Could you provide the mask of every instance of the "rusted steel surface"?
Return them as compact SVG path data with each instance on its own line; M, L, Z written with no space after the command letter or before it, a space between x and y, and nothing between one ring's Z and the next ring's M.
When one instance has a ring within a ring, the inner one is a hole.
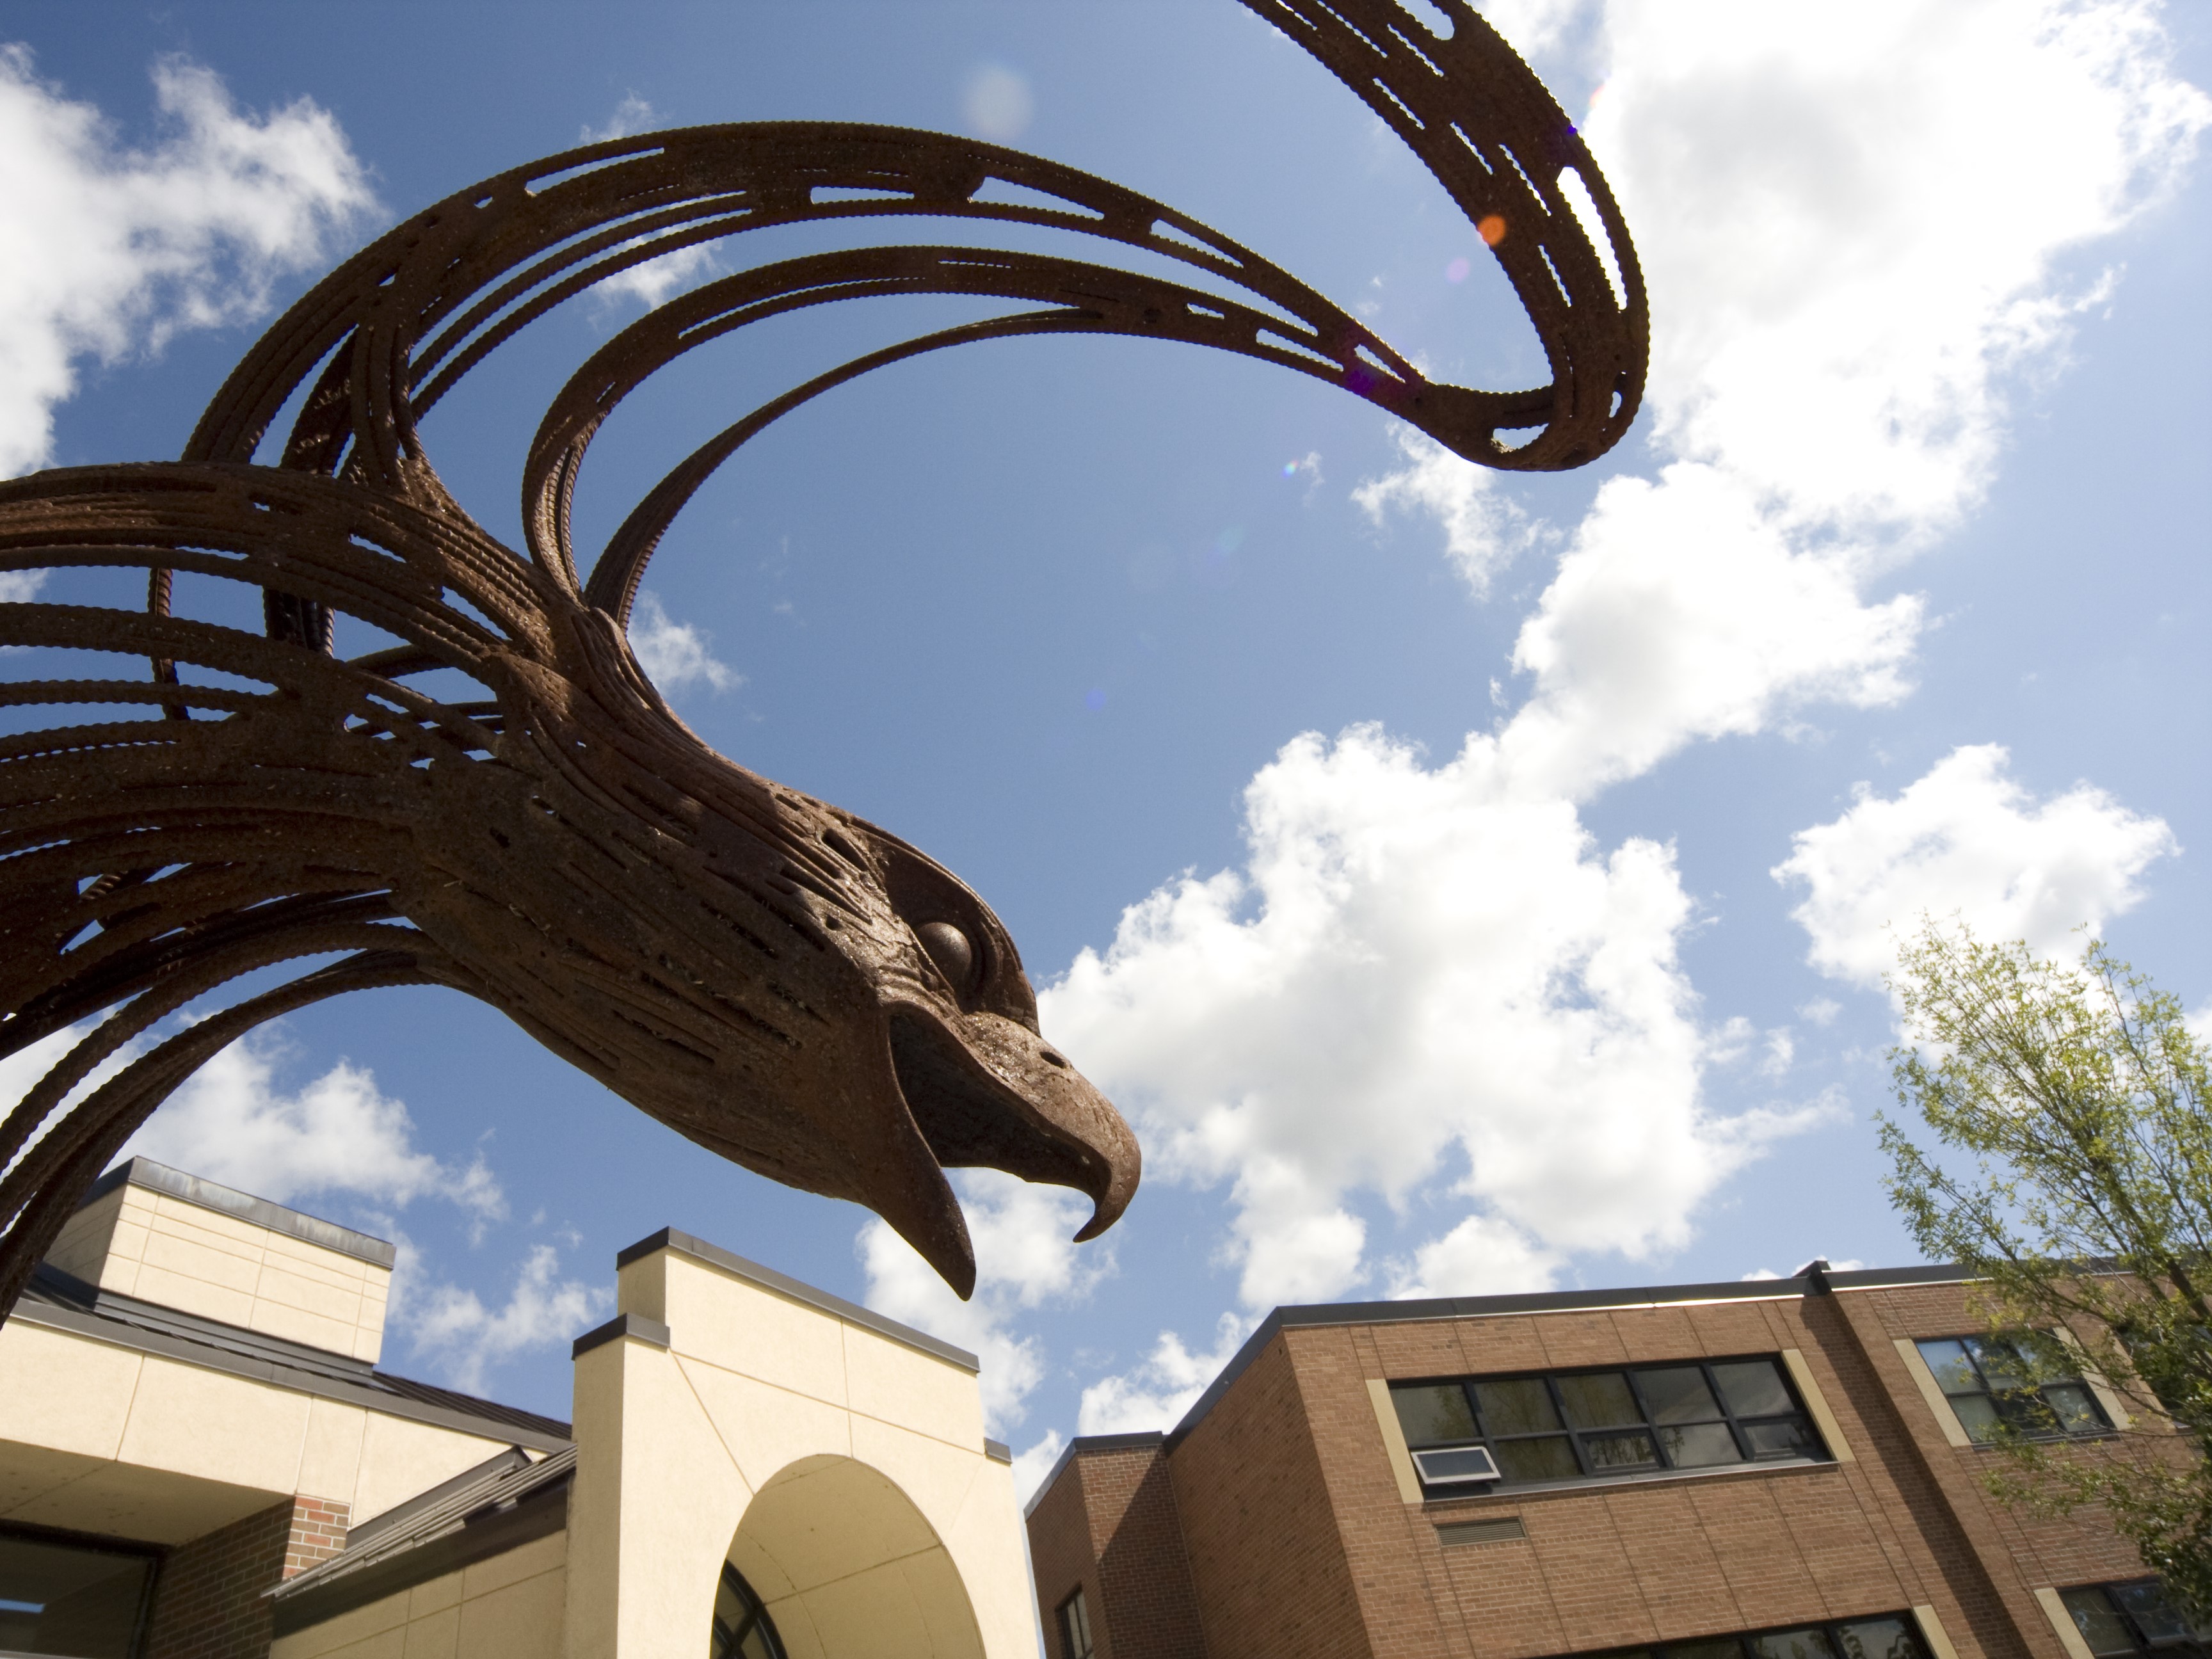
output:
M716 755L684 726L638 667L623 630L644 566L672 519L715 466L785 410L887 362L979 339L1043 333L1124 334L1217 347L1334 382L1487 466L1541 471L1580 465L1616 443L1636 414L1646 360L1647 316L1636 258L1605 183L1563 113L1510 48L1458 0L1444 40L1388 0L1245 0L1334 72L1419 154L1493 247L1549 354L1549 385L1501 393L1434 383L1358 321L1252 251L1160 203L1050 161L958 137L866 125L776 122L688 129L602 143L498 174L416 215L319 283L256 343L207 409L180 462L57 470L0 486L0 571L99 568L143 576L146 605L0 605L0 645L110 653L114 676L0 685L9 704L65 708L74 723L0 738L0 1054L71 1031L74 1043L0 1127L0 1316L86 1188L157 1104L226 1042L285 1011L356 988L432 982L481 998L645 1112L750 1170L873 1208L965 1296L975 1266L944 1166L988 1165L1089 1194L1088 1238L1120 1215L1139 1180L1139 1147L1113 1107L1043 1041L1014 942L964 884L893 835ZM676 250L775 225L910 216L1060 228L1181 262L1188 284L1061 258L964 246L895 245L783 260L705 283L620 331L562 388L531 444L522 486L526 549L507 549L457 506L432 469L417 423L459 379L538 315L605 278ZM907 294L989 295L1024 308L862 356L753 410L673 469L586 568L572 543L568 504L593 434L628 392L678 356L759 319L830 301ZM262 589L260 634L170 614L177 575ZM242 976L301 962L311 970L179 1029L163 1023ZM1560 190L1565 170L1578 172L1610 244L1620 290ZM400 642L348 661L331 654L340 611ZM274 465L255 463L271 424L297 401ZM463 675L466 693L427 696L414 676Z

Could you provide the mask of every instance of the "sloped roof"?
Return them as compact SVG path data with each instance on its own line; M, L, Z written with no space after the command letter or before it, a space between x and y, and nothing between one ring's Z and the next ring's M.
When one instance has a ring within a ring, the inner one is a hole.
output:
M558 1531L566 1525L568 1493L574 1474L576 1449L574 1444L534 1462L516 1446L351 1531L347 1550L270 1590L278 1637L304 1629L358 1607Z
M138 1350L492 1439L516 1440L542 1452L555 1452L571 1442L573 1428L567 1422L382 1371L362 1359L277 1338L105 1290L41 1263L11 1317Z

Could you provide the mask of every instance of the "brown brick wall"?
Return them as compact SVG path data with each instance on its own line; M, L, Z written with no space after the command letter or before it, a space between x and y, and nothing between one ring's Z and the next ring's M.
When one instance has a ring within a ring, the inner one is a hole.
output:
M280 1582L343 1549L349 1508L344 1504L304 1496L285 1501L171 1551L161 1567L145 1652L146 1659L265 1659L272 1640L271 1609L264 1594Z
M1957 1334L1982 1328L1960 1285L1931 1285L1599 1310L1286 1328L1166 1458L1188 1543L1191 1576L1212 1659L1373 1654L1378 1659L1528 1659L1930 1605L1964 1659L2064 1659L2034 1589L2140 1576L2138 1558L2095 1512L2041 1519L1998 1504L1984 1484L1998 1453L1951 1446L1895 1347L1895 1339ZM1852 1460L1407 1505L1398 1494L1368 1382L1779 1352L1797 1350L1835 1419ZM1438 1523L1512 1516L1524 1539L1445 1546ZM2106 1455L2105 1442L2060 1455Z
M1049 1659L1064 1659L1058 1608L1079 1585L1085 1590L1098 1659L1205 1659L1192 1583L1174 1492L1158 1438L1141 1445L1079 1449L1061 1476L1041 1499L1029 1518L1031 1558Z
M1328 1659L1362 1659L1373 1652L1320 1455L1286 1336L1279 1334L1169 1456L1207 1654L1213 1659L1283 1659L1283 1656L1328 1656Z

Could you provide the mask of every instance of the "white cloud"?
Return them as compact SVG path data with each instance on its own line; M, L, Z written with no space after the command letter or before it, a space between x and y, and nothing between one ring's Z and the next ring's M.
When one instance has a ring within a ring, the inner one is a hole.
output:
M293 1093L276 1087L276 1071L286 1051L276 1038L256 1034L221 1050L170 1097L123 1149L279 1203L331 1193L351 1194L398 1207L427 1196L453 1202L471 1215L479 1227L507 1213L502 1190L479 1152L464 1165L445 1163L414 1146L412 1121L404 1103L380 1092L371 1073L343 1060Z
M1131 1371L1106 1377L1082 1389L1078 1433L1092 1436L1171 1429L1232 1358L1256 1323L1224 1312L1218 1323L1213 1349L1194 1352L1175 1332L1162 1332L1152 1352Z
M260 117L236 111L220 78L209 70L173 58L153 70L163 136L152 149L126 149L99 111L36 79L27 48L0 46L0 477L33 470L50 459L53 409L74 392L82 357L112 362L135 349L158 349L176 331L239 323L266 310L276 277L322 263L333 235L374 205L362 169L332 116L304 98Z
M1797 832L1791 856L1771 872L1778 881L1803 884L1808 896L1791 913L1811 937L1808 961L1825 974L1873 988L1894 966L1897 947L1927 917L1957 917L1979 938L2022 940L2041 953L2078 946L2077 928L2098 932L2106 918L2133 908L2143 896L2136 880L2154 860L2179 849L2164 820L2134 814L2103 791L2085 784L2038 805L2006 772L2008 751L1996 744L1958 748L1892 799L1858 785L1854 805L1833 821Z
M1012 1463L1017 1500L1025 1505L1051 1471L1067 1442L1057 1429L1048 1431L1036 1443L1016 1454Z
M447 1283L416 1289L421 1263L404 1249L394 1282L395 1294L404 1279L410 1287L404 1302L395 1299L392 1316L404 1328L415 1353L434 1357L453 1388L480 1394L490 1369L528 1350L568 1342L605 1316L613 1299L610 1290L559 1277L559 1252L551 1243L534 1246L517 1274L512 1292L504 1306L489 1310L475 1292Z
M879 1219L864 1225L856 1241L867 1276L866 1306L978 1354L986 1425L1002 1437L1025 1418L1025 1400L1044 1377L1043 1353L1035 1339L1016 1335L1012 1328L1022 1311L1081 1301L1114 1267L1110 1247L1076 1248L1072 1238L1090 1214L1089 1203L1062 1188L1031 1184L994 1170L958 1171L956 1177L977 1263L977 1283L974 1297L963 1304L914 1249Z
M1480 744L1438 769L1370 727L1326 744L1310 735L1291 743L1246 791L1246 867L1166 886L1127 912L1107 952L1085 951L1042 999L1046 1029L1139 1122L1154 1174L1198 1183L1234 1182L1233 1241L1246 1305L1326 1298L1360 1282L1364 1238L1343 1198L1362 1188L1396 1199L1447 1176L1471 1206L1556 1250L1649 1251L1684 1243L1692 1206L1784 1121L1709 1119L1698 1098L1706 1042L1674 951L1691 910L1668 850L1638 839L1601 856L1566 801L1501 797Z
M587 124L579 129L579 138L586 144L607 142L651 129L659 118L658 112L651 103L632 93L625 95L618 103L614 112L604 125L594 127Z
M1498 759L1516 792L1583 799L1614 782L1642 775L1692 741L1760 732L1814 701L1875 707L1901 699L1923 608L1911 595L1864 604L1849 562L1832 552L1798 549L1743 482L1711 466L1677 462L1654 481L1621 477L1605 483L1516 642L1513 665L1535 680L1531 696L1494 741Z
M1410 1260L1392 1263L1390 1294L1395 1298L1436 1297L1538 1291L1552 1289L1564 1264L1559 1256L1535 1243L1525 1231L1489 1217L1476 1215L1467 1218L1446 1233L1418 1248Z
M963 83L961 94L962 116L968 131L994 143L1011 143L1027 130L1034 116L1034 100L1029 82L1021 73L1001 64L985 64L972 70Z
M1497 473L1457 457L1433 440L1409 427L1399 426L1393 434L1407 464L1397 471L1364 481L1352 492L1352 499L1378 526L1394 512L1426 513L1444 530L1447 553L1475 597L1486 596L1492 577L1537 538L1541 527L1531 525L1519 505L1495 492ZM1308 458L1317 468L1318 456Z
M636 300L649 309L659 306L680 289L686 289L708 274L719 270L710 244L684 246L630 267L602 279L590 290L596 298L607 304L621 299Z
M2171 74L2168 47L2148 0L1898 0L1838 10L1712 0L1694 12L1616 3L1605 14L1606 93L1583 126L1632 228L1652 296L1655 436L1677 456L1714 463L1768 499L1785 526L1929 532L1947 527L1980 493L2002 442L2003 374L2063 343L2068 315L2097 285L2057 274L2059 256L2115 230L2166 193L2189 160L2212 102Z
M629 624L630 644L640 665L658 688L667 694L702 682L717 693L744 684L744 678L711 654L711 635L694 624L676 623L650 590L639 593Z

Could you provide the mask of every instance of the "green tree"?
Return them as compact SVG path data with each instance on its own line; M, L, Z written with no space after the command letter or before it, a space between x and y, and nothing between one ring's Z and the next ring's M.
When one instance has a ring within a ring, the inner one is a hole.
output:
M2057 1427L2020 1416L1995 1442L2007 1455L1989 1480L1999 1498L2048 1514L2100 1504L2170 1589L2205 1618L2212 1607L2212 1086L2206 1046L2190 1032L2180 1002L2092 943L2079 967L2040 959L2023 944L1989 945L1929 922L1903 950L1890 986L1903 1008L1904 1041L1890 1055L1899 1106L1933 1132L1943 1151L1923 1152L1897 1119L1880 1118L1881 1140L1894 1167L1885 1185L1923 1251L1968 1269L1978 1313L2022 1353L2033 1379L2100 1372L2135 1420L2118 1436L2068 1445L2037 1432Z

